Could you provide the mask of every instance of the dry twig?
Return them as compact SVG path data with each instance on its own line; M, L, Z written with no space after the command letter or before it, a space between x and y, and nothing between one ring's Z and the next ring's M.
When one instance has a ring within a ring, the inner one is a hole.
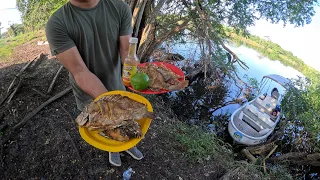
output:
M271 156L273 152L277 149L278 145L276 145L269 153L265 158L264 157L262 161L263 163L264 173L266 174L267 173L266 166L266 160Z
M252 164L255 164L257 160L248 150L244 148L244 149L241 150L241 153L245 155L250 161Z
M7 90L7 93L9 93L11 89L11 87L12 89L17 78L19 78L22 74L30 65L35 59L34 59L30 61L20 70L20 72L19 73L15 75L15 77L9 86Z
M10 92L6 94L0 102L0 107L12 93L11 90Z
M15 130L21 127L36 114L43 108L49 104L60 98L66 94L71 91L71 87L69 87L67 88L61 92L57 94L45 102L35 109L30 113L22 120L16 125L13 128L13 130Z
M59 74L63 68L63 66L61 65L54 77L50 85L50 86L47 91L47 94L50 94L51 93L55 82Z
M66 111L65 112L69 117L71 121L74 125L76 128L77 126L77 125L74 120L74 119L68 111L61 105L59 106L64 110L62 111Z
M43 63L43 61L48 59L48 55L46 54L41 53L40 55L35 58L36 60L37 58L37 60L33 62L29 68L30 71L32 71L36 69L41 63L42 61Z
M45 98L49 98L50 96L42 93L42 92L35 88L30 89L32 90L41 96Z
M14 90L9 97L8 102L7 100L8 105L12 99L17 92L18 90L21 86L22 78L20 78L18 84Z

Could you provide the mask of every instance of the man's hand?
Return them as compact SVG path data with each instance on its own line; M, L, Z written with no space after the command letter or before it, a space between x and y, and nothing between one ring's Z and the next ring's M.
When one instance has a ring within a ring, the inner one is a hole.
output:
M56 55L57 58L60 62L73 76L78 86L84 91L88 94L94 99L100 95L106 92L107 92L107 90L103 84L97 76L90 72L83 61L83 60L78 51L77 47L73 47L61 53Z
M131 36L132 38L131 33L130 35L122 36L120 36L120 47L119 45L120 56L122 63L123 65L125 60L125 59L128 54L129 48L129 40Z

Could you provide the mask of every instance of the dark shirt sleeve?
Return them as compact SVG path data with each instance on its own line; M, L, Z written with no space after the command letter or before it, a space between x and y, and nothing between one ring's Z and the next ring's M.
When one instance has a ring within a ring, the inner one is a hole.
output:
M122 12L120 28L120 33L119 31L120 36L124 36L127 35L132 34L133 30L132 29L131 23L132 19L132 15L131 10L129 6L130 5L125 4L123 8L122 7Z
M54 56L67 50L75 46L75 44L74 42L69 35L66 29L66 28L57 17L53 15L50 18L46 25L46 36L50 47L51 53Z

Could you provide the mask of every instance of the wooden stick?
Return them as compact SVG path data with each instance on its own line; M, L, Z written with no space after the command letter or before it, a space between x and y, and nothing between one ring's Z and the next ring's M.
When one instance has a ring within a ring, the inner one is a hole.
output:
M64 129L63 130L67 136L66 137L71 141L71 145L73 146L77 153L77 155L80 160L81 162L82 160L82 158L81 157L78 149L74 142L74 141L71 137L69 133ZM77 125L69 112L61 105L60 106L66 113L69 117L72 122L75 126L76 128L77 126Z
M267 174L266 163L267 162L263 161L263 169L265 174Z
M75 121L74 120L74 119L68 111L61 105L59 106L64 110L62 111L66 111L65 112L69 117L71 121L74 125L76 128L77 126L77 125Z
M276 145L269 153L263 160L264 161L269 158L276 149L277 149L278 145Z
M19 81L18 85L16 87L9 97L9 98L7 102L9 104L12 99L18 90L21 86L22 78L20 78Z
M49 104L53 102L66 94L70 91L71 91L71 87L69 87L67 88L61 92L57 94L45 102L35 109L30 113L22 120L16 125L13 128L13 130L15 130L21 127L30 119L36 114L43 108Z
M57 78L63 67L62 65L61 65L54 77L49 88L48 87L47 94L48 94L52 92L53 86Z
M274 142L270 142L272 143L261 144L257 146L250 146L245 148L252 154L255 155L259 154L257 155L262 155L268 153L266 152L270 152L274 146Z
M6 94L0 102L0 107L2 105L11 94L13 92L10 92Z
M42 63L40 62L44 62L43 61L48 59L48 55L46 54L41 53L38 57L40 58L36 58L37 60L32 63L29 69L30 71L34 71L34 69L35 69Z
M3 112L1 113L0 114L0 123L1 121L4 117L4 112Z
M248 150L244 148L244 149L241 150L241 153L245 155L251 162L253 164L255 164L257 160Z
M82 159L80 155L79 151L76 145L75 144L74 140L72 139L70 135L66 130L62 128L63 131L66 135L67 139L69 139L71 143L71 144L75 150L78 157L81 162L82 160Z
M263 157L263 161L262 159L264 173L267 174L266 163L266 161L277 148L278 146L277 144L268 154L264 159Z
M15 75L15 77L9 86L7 90L7 93L9 93L14 84L15 80L19 77L20 77L22 73L26 70L35 59L34 59L30 61L20 70L20 72L19 73Z
M40 91L35 88L30 89L36 92L36 93L45 98L49 98L51 96L44 94Z

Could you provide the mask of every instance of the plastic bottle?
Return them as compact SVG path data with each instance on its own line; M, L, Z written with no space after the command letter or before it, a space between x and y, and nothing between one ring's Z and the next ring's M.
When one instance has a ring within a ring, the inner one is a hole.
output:
M129 170L124 171L123 176L123 180L130 180L132 173L134 173L134 170L133 172L132 168L127 169Z
M137 66L140 62L136 54L137 45L138 41L138 38L131 37L129 41L130 45L129 44L129 49L127 57L126 56L125 61L123 67L122 80L124 85L126 86L130 86L130 80L131 76L135 74L137 71Z

